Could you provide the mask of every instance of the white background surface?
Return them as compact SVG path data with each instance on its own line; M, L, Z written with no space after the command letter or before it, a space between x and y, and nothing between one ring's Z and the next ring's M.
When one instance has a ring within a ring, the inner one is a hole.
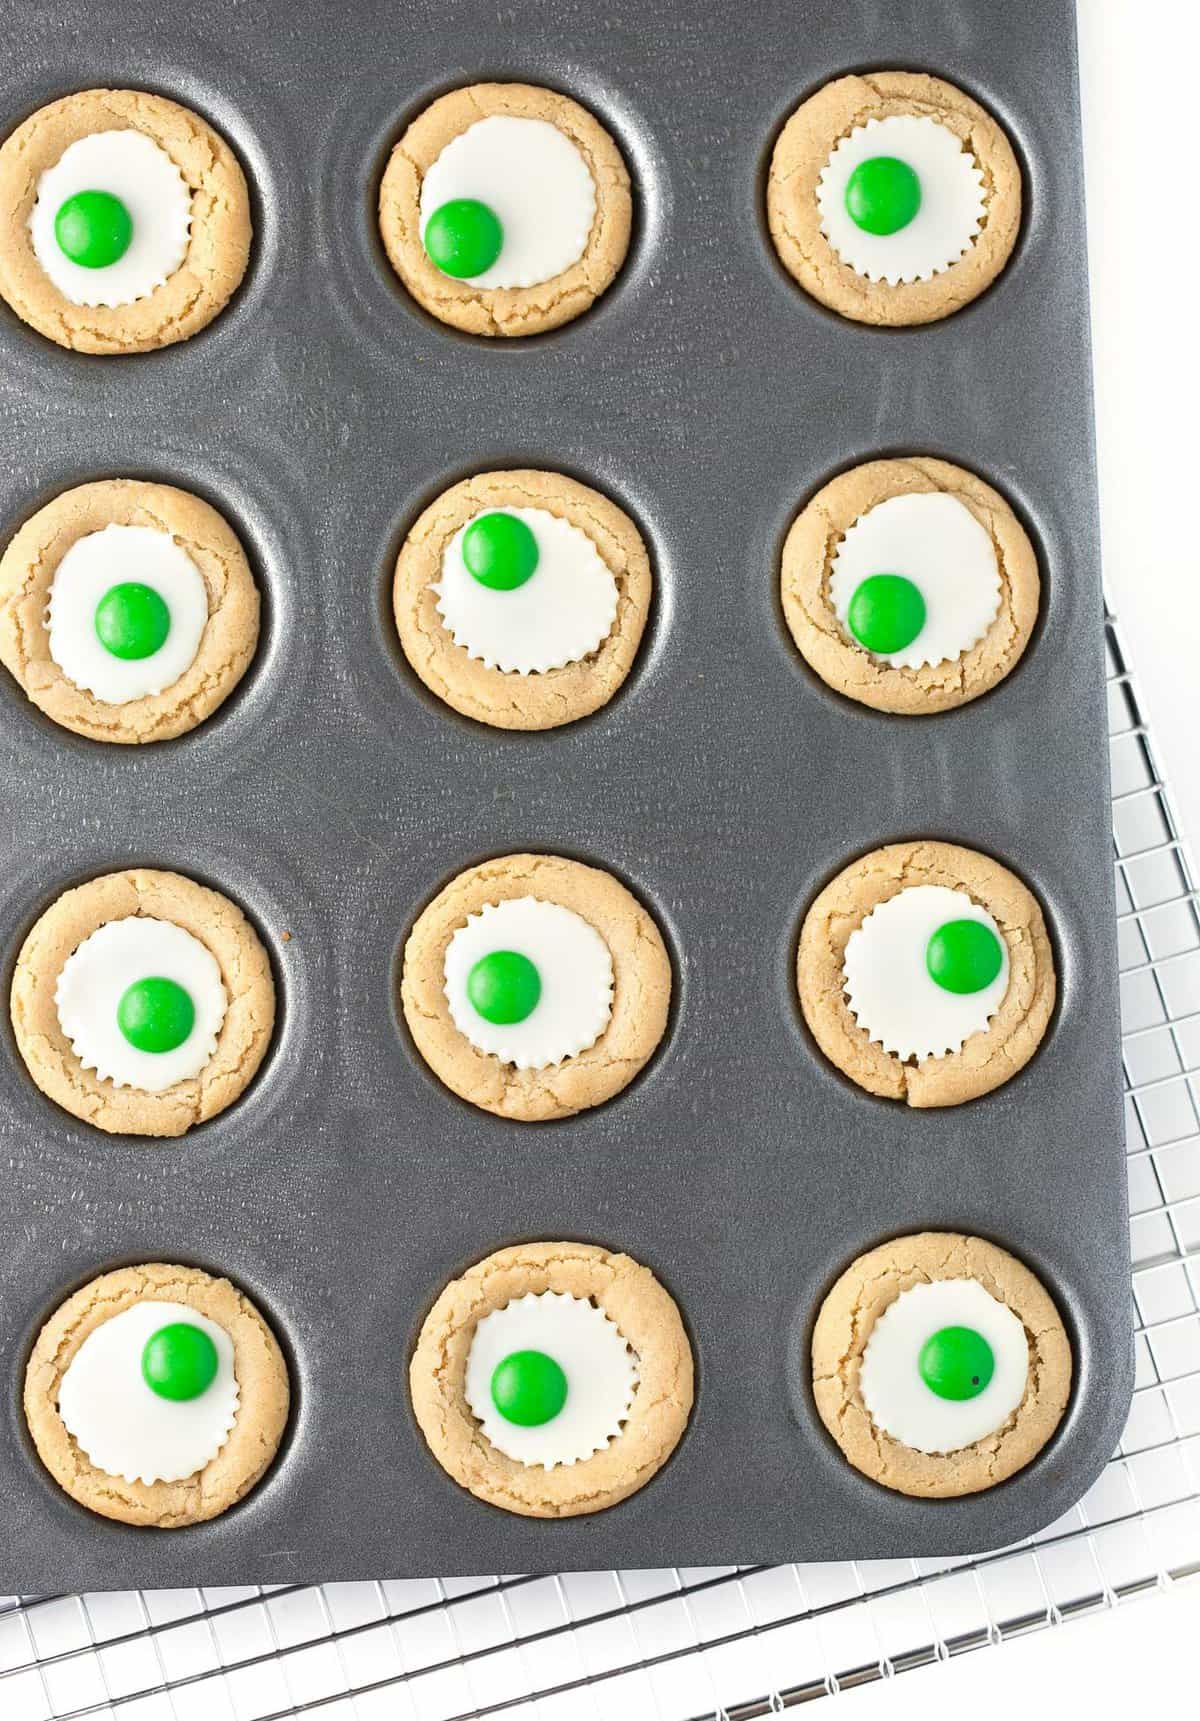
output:
M1200 660L1200 526L1191 520L1200 503L1196 477L1197 325L1200 321L1200 274L1192 266L1200 224L1200 190L1189 185L1190 170L1200 175L1191 84L1200 56L1200 7L1195 0L1079 0L1096 368L1097 431L1106 583L1125 636L1143 704L1193 852L1200 850L1200 746L1196 667ZM1037 1721L1178 1720L1200 1716L1200 1576L1168 1593L1122 1603L1118 1608L859 1689L817 1706L813 1716L852 1721ZM607 1721L643 1721L646 1711L599 1686L595 1712ZM194 1686L176 1713L208 1721L228 1712L206 1686ZM93 1672L89 1663L64 1661L53 1677L81 1681ZM410 1708L399 1693L368 1712L403 1717ZM165 1713L137 1703L118 1712L127 1717ZM8 1691L0 1684L0 1717L8 1718ZM181 1638L176 1652L184 1661L195 1647ZM317 1677L294 1666L298 1685ZM246 1675L275 1673L269 1664Z
M852 1704L847 1721L907 1721L1069 1721L1109 1721L1109 1717L1143 1721L1180 1721L1196 1716L1200 1695L1197 1667L1196 1631L1200 1621L1200 1579L1166 1597L1154 1596L1123 1604L1120 1610L1046 1630L1025 1639L970 1653L953 1661L912 1671L837 1699L833 1721L841 1717L843 1700Z
M1178 815L1194 856L1200 839L1200 508L1197 386L1200 381L1200 165L1190 78L1200 59L1200 8L1191 0L1078 0L1092 301L1100 503L1105 583L1122 628L1161 769L1171 783ZM848 1694L854 1721L880 1716L946 1721L1077 1715L1084 1721L1141 1715L1150 1721L1200 1713L1200 1576L1170 1592L1121 1605L1118 1609Z
M1171 781L1186 836L1200 841L1200 747L1196 670L1200 660L1200 494L1197 484L1197 333L1200 304L1200 161L1195 142L1195 102L1188 86L1200 56L1200 20L1194 0L1079 0L1078 8L1093 313L1093 340L1104 574L1111 601L1122 624L1162 769Z

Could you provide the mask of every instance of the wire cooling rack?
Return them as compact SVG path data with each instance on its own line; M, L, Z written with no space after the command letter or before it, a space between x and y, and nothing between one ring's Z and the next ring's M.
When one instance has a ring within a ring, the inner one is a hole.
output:
M1081 1615L1200 1573L1200 906L1113 620L1106 629L1132 1250L1132 1290L1137 1366L1134 1404L1118 1451L1080 1505L1026 1543L972 1558L415 1581L0 1598L0 1715L14 1721L277 1721L310 1713L326 1721L460 1721L592 1721L620 1714L637 1721L747 1721Z

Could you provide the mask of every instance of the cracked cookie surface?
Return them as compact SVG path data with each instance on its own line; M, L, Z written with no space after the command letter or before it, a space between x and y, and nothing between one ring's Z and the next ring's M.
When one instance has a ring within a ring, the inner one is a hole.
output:
M517 730L544 730L574 721L604 706L624 682L634 662L648 616L652 592L651 562L643 539L630 517L606 496L562 474L534 470L492 471L463 480L442 493L422 514L409 533L397 559L393 589L394 616L404 654L423 683L454 710L491 726ZM566 521L587 535L617 584L617 613L612 628L601 644L584 658L543 673L513 674L484 664L455 641L438 612L433 587L440 577L444 552L457 531L478 513L497 508L538 508Z
M694 1375L691 1349L676 1303L650 1271L627 1255L573 1242L536 1242L500 1249L445 1286L424 1322L410 1367L410 1387L415 1416L435 1459L453 1479L480 1499L519 1515L547 1518L574 1516L610 1507L643 1487L667 1460L684 1432L693 1403ZM638 1357L639 1384L621 1433L605 1448L585 1460L548 1470L519 1463L492 1446L466 1403L464 1386L467 1361L478 1322L518 1297L550 1291L590 1300L610 1318Z
M193 1267L150 1263L113 1270L92 1280L64 1301L40 1330L27 1365L23 1400L25 1416L37 1454L58 1485L75 1501L99 1515L125 1523L164 1529L178 1528L216 1517L240 1499L255 1485L274 1458L286 1426L289 1404L289 1376L279 1344L254 1304L230 1282ZM195 1474L177 1481L132 1482L94 1467L68 1432L57 1409L62 1378L86 1338L106 1321L145 1299L185 1304L223 1328L232 1342L240 1402L232 1431L216 1456Z
M875 1481L903 1493L928 1498L959 1496L989 1488L1026 1466L1052 1437L1068 1405L1073 1369L1070 1342L1052 1298L1037 1277L1013 1255L984 1239L957 1233L926 1232L891 1240L857 1258L841 1275L823 1302L812 1335L812 1374L814 1394L821 1421L850 1463ZM920 1452L876 1428L862 1398L859 1381L863 1354L878 1320L903 1292L915 1285L951 1279L974 1279L1023 1322L1029 1349L1029 1374L1022 1402L999 1429L968 1446L944 1454Z
M106 1132L173 1138L224 1110L240 1096L260 1066L272 1036L275 1011L274 983L266 950L240 908L218 892L173 872L133 869L100 876L63 893L39 918L21 947L11 987L11 1016L18 1048L33 1080L44 1094L72 1115ZM198 1075L154 1094L115 1084L82 1067L61 1027L54 995L63 963L80 944L103 924L139 914L177 924L204 944L218 963L228 1002L214 1054Z
M131 479L106 479L78 486L49 501L19 528L0 559L0 659L33 703L59 725L92 740L139 745L172 738L190 731L212 714L237 686L253 658L260 633L260 596L242 545L224 518L202 498L172 486ZM209 613L195 658L180 677L163 691L118 704L106 703L73 683L52 659L45 620L48 598L59 564L75 542L112 524L148 528L167 533L192 561L204 582Z
M32 113L0 146L0 294L22 320L57 344L81 352L109 355L148 351L188 339L216 317L241 282L248 263L251 237L249 194L242 168L226 140L195 112L168 99L139 90L92 89L66 96ZM170 157L191 193L191 229L184 260L162 285L131 303L112 307L75 305L51 283L33 251L28 224L41 174L54 165L70 145L93 133L129 129L144 133Z
M523 1123L563 1118L609 1099L626 1087L651 1056L665 1032L672 981L670 961L660 932L651 916L623 884L607 872L557 855L512 854L496 858L458 874L420 914L405 945L400 991L404 1015L417 1048L434 1073L457 1095L485 1110ZM578 914L603 938L612 959L614 990L611 1019L597 1040L585 1050L553 1067L520 1070L474 1048L452 1021L445 991L444 957L452 935L487 904L528 896L560 904Z
M592 114L570 98L545 88L518 83L480 83L449 92L436 100L412 122L391 152L379 192L379 226L385 249L395 271L414 298L437 319L465 332L488 336L523 336L545 332L579 317L608 288L626 257L631 232L632 204L629 175L617 144ZM525 288L481 288L443 273L426 254L420 233L420 194L423 177L449 143L479 120L496 115L541 120L557 127L580 151L594 182L596 209L586 248L575 264L550 279Z
M812 297L843 316L864 323L895 326L923 324L948 316L981 294L1002 271L1016 242L1021 217L1022 189L1020 169L1007 135L988 111L955 85L923 73L887 70L842 77L822 87L791 114L776 143L766 185L768 223L777 252L789 273ZM981 232L960 259L930 279L898 284L869 280L842 261L822 232L816 193L819 178L837 142L867 122L903 115L932 119L955 134L974 157L982 173L986 203Z
M930 840L890 844L854 861L827 884L810 906L802 925L797 961L797 986L804 1018L823 1053L850 1079L870 1093L923 1109L958 1104L991 1092L1015 1075L1032 1057L1047 1030L1056 997L1056 976L1051 946L1041 907L1030 889L1008 869L986 855L961 846ZM844 967L846 942L875 908L909 886L937 885L965 892L992 916L1009 955L1009 982L1002 1001L986 1030L970 1036L957 1052L916 1063L903 1061L872 1040L855 1019L846 1000Z
M1005 498L974 474L945 460L917 456L868 462L840 474L816 493L794 520L784 544L781 566L781 602L789 630L804 659L831 688L873 709L897 715L919 715L950 710L987 693L1011 672L1027 648L1037 619L1040 597L1040 578L1033 544ZM895 495L943 493L961 502L989 535L994 549L1001 590L998 611L981 640L956 658L918 668L896 667L882 662L844 633L830 599L830 579L837 546L856 519Z

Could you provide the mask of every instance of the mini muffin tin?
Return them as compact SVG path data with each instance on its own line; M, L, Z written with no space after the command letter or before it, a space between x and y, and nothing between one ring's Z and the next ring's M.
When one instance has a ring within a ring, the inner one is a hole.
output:
M1129 1399L1131 1360L1080 148L1070 3L690 6L671 0L383 5L41 5L9 2L0 104L4 132L54 96L95 84L146 86L199 109L233 142L251 181L256 237L249 276L228 310L188 345L122 360L74 356L0 315L3 535L51 496L80 480L123 473L173 481L212 500L242 535L265 595L263 641L241 688L197 733L144 750L92 744L55 727L0 677L0 923L5 997L24 933L63 887L132 862L182 870L240 901L272 952L281 1006L274 1047L239 1104L174 1144L108 1137L70 1119L35 1090L5 1026L0 1047L0 1497L0 1579L14 1591L959 1553L1013 1541L1068 1509L1112 1452ZM624 1247L653 1269L680 1303L696 1349L699 1389L689 1432L659 1477L617 1509L558 1523L513 1518L456 1488L422 1445L406 1396L407 1361L423 1316L448 1277L507 1241L563 1235ZM484 857L523 849L560 852L610 868L648 904L667 936L677 980L669 1030L651 1066L611 1104L557 1124L520 1127L457 1102L420 1062L397 1010L399 953L414 916L450 876ZM34 1458L20 1411L21 1372L36 1330L62 1296L105 1268L143 1258L194 1263L235 1278L274 1324L292 1368L295 1411L276 1465L248 1500L213 1522L177 1533L135 1530L91 1517L57 1490ZM807 1344L821 1296L853 1256L888 1236L927 1227L980 1232L1024 1257L1058 1298L1076 1348L1076 1390L1059 1434L1030 1468L992 1492L944 1503L904 1499L852 1472L821 1430L807 1383ZM894 838L929 834L984 849L1019 871L1041 897L1055 941L1061 1000L1040 1054L1005 1088L964 1107L923 1115L865 1095L826 1065L802 1027L793 978L798 927L812 896L851 857ZM595 717L547 734L506 734L471 724L426 693L403 662L390 617L391 568L406 529L433 495L468 472L522 464L561 470L609 493L639 521L655 560L655 614L629 683ZM1042 618L1025 660L994 692L962 710L923 719L881 717L836 696L805 669L784 628L777 597L781 541L796 510L835 470L874 455L934 452L976 470L1010 497L1034 538L1044 578ZM1025 229L1007 272L974 306L929 328L886 333L841 321L804 296L776 261L762 198L773 138L800 99L844 70L896 65L940 73L978 96L1009 129L1025 173ZM586 103L619 139L636 185L635 243L617 283L585 318L550 335L513 343L458 336L421 313L390 271L375 230L375 196L390 145L425 103L450 86L491 77L547 83Z

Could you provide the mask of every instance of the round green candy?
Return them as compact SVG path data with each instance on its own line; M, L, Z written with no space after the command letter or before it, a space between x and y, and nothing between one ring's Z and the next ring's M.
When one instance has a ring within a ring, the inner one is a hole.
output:
M883 655L901 651L915 640L925 625L926 605L919 588L904 576L888 573L871 574L857 586L848 604L847 623L850 631L865 649Z
M157 590L143 583L130 581L117 584L104 593L94 612L94 629L101 643L112 655L124 660L141 660L152 655L162 647L170 631L171 620L168 606Z
M1003 948L999 939L990 927L973 918L945 922L930 936L926 951L927 972L937 985L949 992L961 995L981 991L995 980L1003 964Z
M120 998L117 1008L118 1026L125 1039L138 1051L158 1054L173 1051L185 1042L192 1031L195 1020L195 1006L189 993L175 981L160 977L146 977L131 984Z
M523 1021L534 1011L541 994L541 979L537 968L531 960L517 952L497 950L479 959L472 967L467 977L466 988L469 1001L480 1016L494 1025L510 1025Z
M473 578L490 589L508 591L518 588L531 578L538 565L539 551L535 535L526 522L511 514L497 512L482 515L474 520L464 534L462 542L463 561Z
M567 1399L568 1389L566 1376L562 1368L552 1357L538 1350L530 1349L511 1353L498 1364L491 1377L490 1388L493 1404L500 1415L509 1422L522 1427L537 1427L549 1422L560 1413Z
M212 1384L218 1369L218 1354L212 1338L200 1327L183 1321L165 1325L152 1334L144 1346L141 1359L141 1371L146 1384L157 1396L176 1402L196 1399Z
M102 268L117 262L128 249L133 237L133 222L126 205L114 194L101 190L85 190L74 194L60 205L54 220L55 237L60 249L71 262L86 268Z
M975 1398L986 1389L994 1374L995 1360L991 1345L978 1331L964 1326L948 1326L935 1332L926 1340L919 1353L918 1368L925 1385L941 1399L963 1401Z
M458 279L470 279L483 273L497 261L503 245L503 227L498 217L488 205L474 199L460 198L445 202L434 211L426 225L423 243L428 256L442 272Z
M901 230L913 220L921 205L921 189L919 177L908 163L895 157L879 156L862 161L852 172L847 182L844 196L845 208L851 219L860 229L877 236L888 236Z

